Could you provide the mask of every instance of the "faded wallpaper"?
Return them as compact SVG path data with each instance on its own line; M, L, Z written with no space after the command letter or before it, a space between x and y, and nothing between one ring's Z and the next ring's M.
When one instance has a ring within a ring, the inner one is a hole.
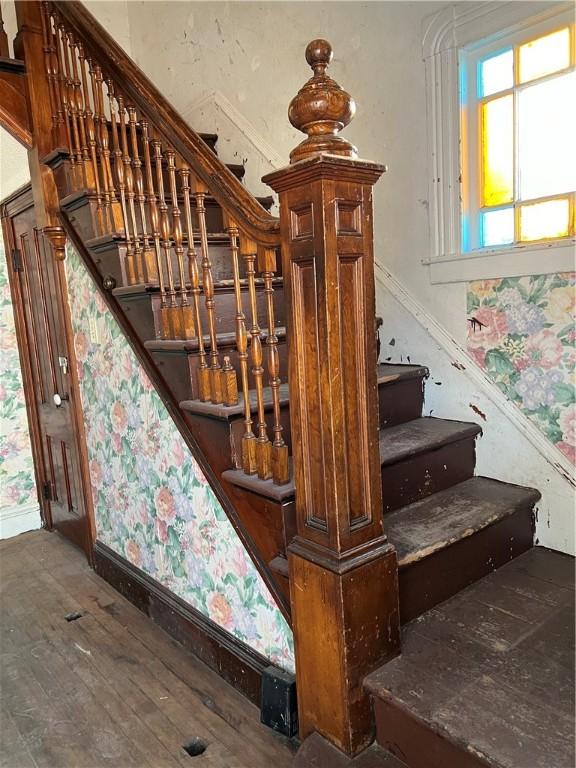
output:
M0 235L0 516L4 510L38 503L34 474L34 468L29 435L29 431L15 328L6 261L3 243Z
M468 288L468 349L480 366L485 369L500 388L539 428L563 454L576 464L575 345L575 272L510 278L472 282Z
M69 248L66 263L81 392L85 417L92 486L98 539L244 642L286 670L294 670L292 634L201 471L96 288L77 254Z

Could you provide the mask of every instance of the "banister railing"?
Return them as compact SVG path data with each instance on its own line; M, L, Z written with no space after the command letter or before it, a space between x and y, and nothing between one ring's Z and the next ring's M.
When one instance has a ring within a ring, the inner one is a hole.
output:
M125 240L124 270L126 285L154 285L160 293L159 337L164 340L196 340L198 347L195 390L200 401L233 406L243 402L245 431L242 442L241 467L246 473L281 485L289 482L288 449L283 438L280 416L280 373L273 292L277 274L275 249L280 243L278 220L268 214L200 137L188 127L114 41L91 18L78 2L43 2L42 9L45 67L49 88L53 133L56 146L65 145L71 166L70 182L73 192L87 190L95 199L97 235L122 232ZM205 203L210 197L220 205L229 242L231 270L235 294L235 332L240 382L228 356L222 356L218 340L214 277ZM266 292L265 313L259 318L257 291ZM264 356L261 329L266 328Z
M226 208L237 223L239 228L259 244L274 248L280 244L279 219L268 213L237 179L215 156L196 132L192 129L132 60L78 0L53 0L49 5L52 16L57 15L59 21L76 41L81 41L87 57L105 66L106 78L122 84L122 92L127 100L142 114L146 114L150 125L161 141L168 142L190 168L209 188L211 193L222 207Z

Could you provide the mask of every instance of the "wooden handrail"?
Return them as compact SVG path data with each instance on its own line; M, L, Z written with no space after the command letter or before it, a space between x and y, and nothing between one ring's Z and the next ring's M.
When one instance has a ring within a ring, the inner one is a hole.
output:
M117 82L121 82L123 90L140 110L146 114L153 127L182 157L194 173L204 181L219 204L230 213L241 230L260 244L269 247L280 245L279 219L268 213L187 123L111 36L78 0L54 0L51 4L83 43L84 47Z

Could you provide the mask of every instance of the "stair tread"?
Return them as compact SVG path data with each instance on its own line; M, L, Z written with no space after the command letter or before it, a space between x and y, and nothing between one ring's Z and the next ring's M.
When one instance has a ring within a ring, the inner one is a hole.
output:
M137 283L127 286L118 286L112 290L112 295L117 296L141 295L153 293L159 293L160 289L158 283ZM229 291L233 292L235 283L234 279L226 279L222 280L215 280L213 286L216 293ZM273 279L272 284L276 291L281 288L283 284L283 276L278 276ZM239 282L243 290L248 290L248 280L242 277ZM255 282L258 287L264 284L263 278L256 278ZM179 290L180 286L177 282L174 289ZM186 286L190 291L190 283Z
M154 351L193 353L198 351L198 343L197 339L189 339L185 340L177 339L166 339L162 340L152 339L144 342L144 346L148 349ZM236 346L236 335L234 331L227 333L217 333L217 340L218 346L222 348L222 351L227 348ZM280 343L285 339L286 331L284 327L276 327L275 333ZM209 354L210 340L209 336L205 334L204 339L207 354ZM261 331L261 337L264 341L267 335L265 331Z
M386 517L385 527L389 539L396 546L400 569L410 565L512 514L519 509L530 507L538 501L540 494L537 490L482 477L474 477L452 487L389 513Z
M379 442L380 458L382 466L390 465L400 461L463 439L477 436L483 431L476 423L461 422L431 417L422 417L394 426L380 429Z
M377 378L378 384L392 384L397 382L414 378L424 378L428 376L429 372L427 367L414 365L379 363L377 370Z
M375 699L392 705L401 717L401 740L395 741L399 749L424 728L435 733L438 744L444 739L464 753L476 755L495 768L517 768L521 766L573 765L573 685L574 652L573 643L574 611L573 591L574 577L573 558L537 546L405 626L402 639L402 654L365 677L365 686ZM570 576L570 586L555 579L557 570ZM398 732L398 723L395 719L395 731L383 734L384 742Z
M291 457L289 460L289 482L282 485L275 485L272 480L262 480L255 475L247 475L240 469L233 469L227 470L222 473L222 479L236 486L273 500L280 503L291 501L294 497L295 490L292 463Z
M232 417L243 414L244 410L244 398L241 391L238 396L239 401L236 405L230 406L197 400L187 400L180 402L180 407L189 412L223 420L226 420ZM272 397L272 389L269 387L263 387L263 398L266 409L271 408L273 404ZM288 393L288 384L285 383L280 385L280 405L282 406L287 404L289 400ZM256 411L257 407L257 401L256 390L254 389L249 391L249 398L251 411Z

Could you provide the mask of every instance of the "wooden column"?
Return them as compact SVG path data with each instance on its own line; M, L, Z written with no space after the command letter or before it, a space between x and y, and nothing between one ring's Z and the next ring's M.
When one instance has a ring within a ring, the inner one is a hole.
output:
M362 688L363 676L399 652L399 620L396 552L384 536L378 438L378 406L374 325L375 303L373 260L372 187L386 168L374 163L356 159L356 149L336 133L352 119L355 107L352 98L324 73L333 53L328 42L319 39L309 44L305 55L315 74L294 99L289 112L291 123L309 135L291 154L291 165L264 178L279 194L284 284L288 315L290 410L296 493L297 535L288 550L301 740L316 731L351 756L366 746L373 736L370 703Z

